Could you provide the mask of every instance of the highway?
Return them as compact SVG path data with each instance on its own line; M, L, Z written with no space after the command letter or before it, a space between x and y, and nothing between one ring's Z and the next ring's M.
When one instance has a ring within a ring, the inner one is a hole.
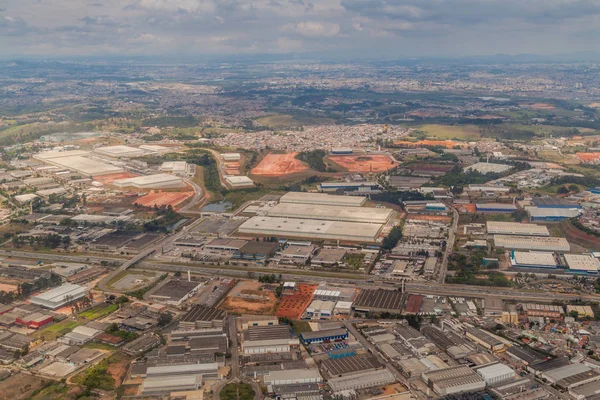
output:
M457 209L451 208L453 215L453 220L451 228L449 230L448 238L442 262L438 276L438 283L444 283L446 278L448 261L449 256L453 252L455 239L455 234L457 227L459 219L459 215Z
M178 212L192 214L199 214L201 210L191 210L195 207L205 198L205 194L202 188L197 184L190 179L183 179L186 183L193 187L195 193L191 199L188 203L178 210ZM196 168L200 168L197 165Z

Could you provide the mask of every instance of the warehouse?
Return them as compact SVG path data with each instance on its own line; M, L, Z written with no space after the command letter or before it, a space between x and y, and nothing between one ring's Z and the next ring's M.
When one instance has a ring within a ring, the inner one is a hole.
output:
M146 154L145 150L137 148L124 145L118 145L114 146L101 147L94 149L94 152L101 155L116 159L121 158L132 158L142 156Z
M280 257L280 262L284 263L299 264L306 264L314 254L317 248L313 245L306 246L302 245L290 245L276 254Z
M87 296L87 288L82 286L66 283L59 287L51 289L36 296L31 296L31 303L54 310L81 298Z
M193 175L194 168L194 164L189 164L184 161L167 161L162 164L159 168L160 172L170 173L179 176L189 176Z
M560 318L564 313L563 307L558 305L540 304L530 303L526 303L522 305L523 310L528 317L537 317L556 318Z
M501 173L510 170L513 166L503 164L491 163L480 162L464 168L464 172L476 171L482 174L493 173Z
M493 352L498 352L504 350L504 343L489 333L478 328L467 328L465 332L466 332L466 337L476 343L489 350Z
M480 203L476 205L476 211L483 213L512 213L517 211L517 207L511 204L497 203Z
M361 196L345 196L333 195L318 193L289 192L280 198L280 203L306 204L325 205L348 207L360 207L364 205L366 201L366 198Z
M554 253L546 252L522 252L513 250L510 257L511 265L515 267L530 268L548 268L550 269L557 268L559 263Z
M145 150L149 153L153 153L155 154L162 155L168 153L173 152L178 149L177 148L171 147L167 147L159 145L147 144L143 144L139 146L139 148Z
M475 370L485 381L487 385L491 385L495 384L509 380L514 379L516 373L510 367L504 364L500 363L496 363L484 366Z
M390 176L388 179L389 185L400 190L418 189L432 181L430 178L421 177L403 176Z
M328 319L332 317L335 306L335 302L331 301L313 300L311 304L306 308L303 318L308 319L319 319L324 320Z
M240 233L295 238L342 240L356 242L367 242L371 243L375 242L382 228L381 224L375 224L306 219L295 219L268 217L257 217L251 218L242 224L238 231Z
M505 194L509 193L511 188L506 186L496 185L474 185L470 184L467 190L469 192L477 192L490 193L492 194L497 193L501 193Z
M179 328L189 330L205 328L222 328L223 326L226 315L225 311L201 305L193 305L179 321Z
M422 373L422 378L425 383L441 396L458 393L479 391L485 389L485 381L477 374L467 366L457 366L448 368L439 369Z
M597 275L600 268L600 260L590 255L564 254L564 258L566 262L568 268L567 272L576 274Z
M52 322L53 322L53 316L48 314L42 313L35 313L24 316L18 317L16 319L16 323L23 326L34 329L38 329Z
M550 208L525 207L525 209L528 213L530 217L530 222L559 222L569 218L573 218L579 216L580 211L577 209Z
M341 248L323 248L317 255L313 257L311 261L311 265L316 266L325 267L329 267L342 264L345 256L347 252L347 249Z
M322 377L317 369L291 369L293 370L272 371L264 377L264 381L265 385L290 385L295 384L318 383L322 382Z
M238 259L254 261L261 263L267 259L274 255L279 246L279 244L275 242L267 242L249 241L239 248L239 250L234 251L232 259Z
M328 287L322 284L313 294L313 298L317 300L340 301L338 300L348 301L352 301L356 295L356 289L352 288L338 287Z
M131 187L141 189L173 189L186 187L185 183L178 177L170 174L162 173L157 174L135 177L133 178L119 179L112 182L116 187L123 188Z
M329 329L311 332L304 332L299 335L304 343L319 343L326 342L343 340L348 338L348 331L343 328L338 328L336 329Z
M21 204L25 204L30 202L39 197L38 195L32 193L28 193L28 194L15 195L14 198L14 200Z
M516 235L531 236L542 236L549 237L550 233L547 227L542 225L518 223L512 222L487 221L487 233L490 234Z
M161 343L161 339L158 335L150 334L145 335L141 336L134 340L124 345L121 350L126 354L136 357L157 346Z
M251 179L246 176L226 176L225 179L226 182L231 188L236 189L250 188L254 187L254 183Z
M119 173L123 172L123 168L104 162L87 158L89 152L77 150L59 152L55 151L39 153L33 156L34 159L52 165L72 170L80 173L86 176L95 176Z
M141 393L147 396L165 394L178 391L191 391L200 389L202 385L202 379L200 376L192 375L183 375L185 376L169 377L150 377L144 380L141 386Z
M225 161L239 161L241 160L241 156L240 153L224 153L220 154L221 158Z
M370 354L364 354L358 355L333 359L327 359L322 362L321 367L333 377L347 375L353 375L361 372L372 371L383 368L383 365L378 361L376 357Z
M335 192L339 190L346 191L351 191L368 192L377 191L381 189L380 185L376 182L323 182L318 185L321 191L326 192Z
M287 325L274 325L276 326L254 327L250 327L244 333L244 339L241 347L244 355L271 353L281 353L291 351L291 349L299 346L299 342L298 338L293 338Z
M203 284L202 282L173 279L168 282L157 289L149 296L150 300L160 303L178 307L184 302L196 293Z
M362 372L354 375L338 377L329 380L328 385L334 393L353 390L367 389L367 388L384 386L395 382L396 380L393 374L388 369Z
M554 208L571 209L575 208L578 209L582 207L579 204L559 197L535 197L531 200L537 208Z
M208 336L192 338L188 343L190 353L195 354L204 354L227 353L228 345L228 339L226 334L222 332L216 336Z
M274 316L264 315L259 315L243 314L241 317L241 325L243 330L247 330L251 327L264 326L272 326L278 324L278 318Z
M400 314L402 307L404 297L402 293L398 291L379 289L362 289L360 292L356 300L353 305L353 310L361 312L388 312L394 314Z
M521 362L526 365L531 365L539 363L544 361L545 357L538 353L534 350L527 346L524 345L520 346L511 346L506 352L506 354L515 359Z
M205 249L214 250L237 251L244 246L247 242L246 240L234 239L222 238L218 238L212 240L204 246Z
M568 252L570 249L570 245L566 239L557 237L544 237L505 235L494 235L494 242L496 247L518 250L530 250L547 251Z
M329 206L306 204L281 203L269 209L267 213L269 217L276 217L306 219L353 222L379 224L386 224L394 214L393 210L385 208L371 208L363 207L359 208L353 207Z
M204 379L219 379L218 364L214 361L209 363L196 363L172 365L153 366L149 366L146 371L146 377L168 377L173 378L179 376L193 375L200 376Z
M588 374L588 377L595 377L594 381L595 380L599 379L599 375L596 371L596 374L592 375L592 369L588 366L584 364L575 363L577 364L571 364L548 370L542 373L542 377L548 380L551 384L556 384L560 381L562 381L580 374Z

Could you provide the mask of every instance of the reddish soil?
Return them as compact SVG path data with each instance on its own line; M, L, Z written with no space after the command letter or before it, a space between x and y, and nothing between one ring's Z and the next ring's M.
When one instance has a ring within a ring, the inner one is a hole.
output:
M278 154L271 153L266 155L263 159L251 172L256 175L271 176L279 176L297 173L305 171L309 168L301 161L295 158L298 153L293 151L292 153Z
M139 175L128 172L124 172L120 173L110 174L98 176L94 176L93 179L104 184L108 184L116 180L122 179L133 178L139 176Z
M384 172L394 167L395 165L394 161L387 155L341 155L337 156L329 156L329 160L337 164L347 170L353 172L372 172L376 173L380 172Z
M194 192L168 192L152 191L144 196L138 198L134 203L147 207L162 206L166 206L170 205L174 207L180 204L188 198L193 196Z
M294 293L290 295L283 294L281 297L280 302L275 315L279 317L286 317L291 319L298 320L301 318L303 313L313 300L313 295L318 286L317 285L297 284Z
M593 162L600 158L600 153L598 152L591 152L587 153L581 152L577 152L576 155L581 161L585 163L589 162Z
M556 107L550 104L544 103L535 103L530 105L529 104L529 108L536 110L552 110L556 108Z

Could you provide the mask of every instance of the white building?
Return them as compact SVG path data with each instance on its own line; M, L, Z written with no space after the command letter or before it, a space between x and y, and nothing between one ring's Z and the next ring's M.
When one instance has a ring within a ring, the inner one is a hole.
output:
M349 390L356 390L387 385L395 382L396 380L393 374L388 369L381 369L383 370L370 371L329 379L328 383L333 393Z
M351 207L361 207L366 202L366 198L361 196L345 196L333 195L318 193L290 192L280 197L280 203L306 204L327 205L333 205Z
M485 381L487 385L492 385L501 382L509 380L514 379L516 373L510 367L504 364L500 363L496 363L491 365L485 366L476 370L476 371Z
M254 187L254 183L251 179L246 176L226 176L225 179L226 183L233 189L237 189L248 188Z
M273 217L293 218L306 219L323 220L384 224L388 222L395 212L391 209L385 208L380 208L337 206L306 204L281 203L267 210L268 216Z
M549 237L550 233L547 227L542 225L531 224L510 222L494 221L487 221L487 230L488 234L514 235L533 236L540 236Z
M77 300L88 295L88 289L85 287L68 283L66 283L59 287L54 288L35 296L31 297L31 303L50 309L57 309L75 300Z
M162 164L159 169L160 172L170 173L174 175L186 177L184 176L192 176L193 164L189 164L184 161L169 161Z
M333 316L336 303L332 301L313 300L311 304L307 308L305 311L306 318L317 319L328 319Z
M111 183L117 187L122 188L132 187L140 189L169 189L182 188L186 187L185 183L178 177L164 173L136 177L116 180Z
M322 382L322 377L317 369L290 369L292 370L270 371L268 375L265 375L264 380L265 385L290 385L295 384L318 383Z
M230 161L228 162L235 161L239 161L241 160L241 156L240 153L223 153L219 155L221 156L221 158L225 161Z

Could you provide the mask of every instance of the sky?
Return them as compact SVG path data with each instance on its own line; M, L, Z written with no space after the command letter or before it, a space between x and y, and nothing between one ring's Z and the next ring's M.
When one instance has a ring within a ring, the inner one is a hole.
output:
M0 56L84 57L89 56L149 56L159 58L213 56L237 56L271 54L320 54L325 56L366 58L452 57L499 54L539 54L544 55L598 51L600 47L600 0L0 0Z

